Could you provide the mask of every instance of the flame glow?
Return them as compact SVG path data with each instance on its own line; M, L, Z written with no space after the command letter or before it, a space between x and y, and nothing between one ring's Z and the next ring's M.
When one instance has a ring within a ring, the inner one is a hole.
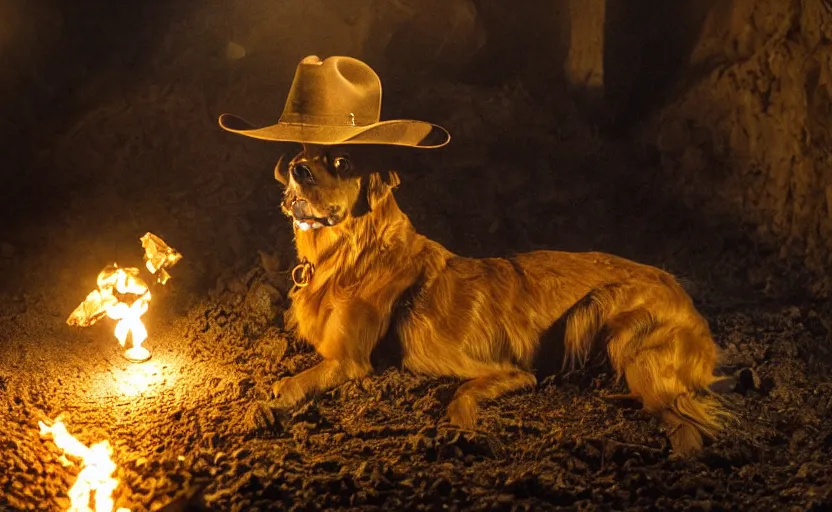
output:
M121 394L130 397L138 396L147 392L155 386L158 386L166 382L167 377L161 367L151 361L142 365L132 365L126 369L118 373L117 384Z
M132 346L128 351L128 357L139 360L149 358L149 352L141 346L147 337L147 331L141 319L142 315L147 312L151 296L150 292L146 284L137 276L129 274L120 268L116 275L116 282L115 289L121 296L138 297L129 304L122 300L106 310L108 317L118 321L115 327L115 335L122 347L126 344L128 334L132 335Z
M147 339L147 330L140 317L148 310L151 294L147 285L139 276L139 268L119 268L115 263L104 268L99 274L97 280L98 289L91 292L69 317L67 324L84 326L91 325L104 316L118 321L115 327L115 335L123 348L129 335L132 339L132 346L126 353L127 357L136 360L146 360L150 354L141 344Z
M69 316L67 323L74 326L90 326L105 316L117 321L114 333L121 346L125 347L129 335L133 345L125 351L125 358L135 362L145 361L150 358L150 352L141 345L148 337L147 330L140 317L148 311L151 295L148 285L139 277L139 268L120 268L114 263L104 268L97 277L97 289L90 293L86 298ZM183 256L170 247L159 237L147 232L140 240L145 251L144 258L146 268L156 276L156 281L163 285L171 278L166 268L175 265Z
M71 505L67 512L112 512L115 506L112 494L120 482L112 476L117 467L111 459L112 450L108 441L102 441L88 447L69 434L65 425L60 419L56 419L51 427L39 420L40 432L41 437L51 437L55 444L66 454L81 460L81 470L74 485L70 489L68 494ZM62 462L65 466L73 464L62 456ZM119 508L116 512L131 512L125 508ZM94 506L90 505L94 499Z

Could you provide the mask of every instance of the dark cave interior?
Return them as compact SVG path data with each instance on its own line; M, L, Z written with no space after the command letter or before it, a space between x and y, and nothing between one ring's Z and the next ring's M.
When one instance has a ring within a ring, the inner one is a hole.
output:
M109 439L116 468L115 505L133 510L581 510L662 509L707 510L822 510L832 502L832 364L829 260L832 246L832 74L832 7L827 0L573 0L510 2L494 0L263 0L186 2L7 0L0 4L0 128L3 144L0 251L0 510L66 510L78 466L62 467L57 449L38 434L38 420L64 415L69 431L87 445ZM340 387L294 412L273 436L251 436L242 426L245 411L275 380L308 367L318 356L283 328L291 270L296 263L290 223L278 208L282 192L272 173L283 146L234 136L218 128L217 116L230 111L261 125L278 119L298 61L309 55L350 55L371 64L383 81L383 119L423 119L445 126L453 138L447 147L417 155L403 173L395 196L418 230L464 256L501 256L536 249L609 252L666 269L679 277L708 321L724 354L723 370L735 376L741 422L692 460L676 460L644 414L605 401L607 376L588 371L489 403L475 432L456 431L440 419L458 381L429 379L394 369ZM139 236L154 232L185 255L144 317L154 358L140 366L125 362L107 324L76 330L64 322L106 264L139 265Z

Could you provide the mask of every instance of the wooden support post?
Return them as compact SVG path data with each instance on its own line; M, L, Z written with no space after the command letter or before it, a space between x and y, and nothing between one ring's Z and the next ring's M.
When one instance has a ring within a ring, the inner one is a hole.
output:
M594 103L602 101L604 96L604 55L606 4L606 0L569 0L569 47L564 64L564 72L567 80L574 89L582 96Z

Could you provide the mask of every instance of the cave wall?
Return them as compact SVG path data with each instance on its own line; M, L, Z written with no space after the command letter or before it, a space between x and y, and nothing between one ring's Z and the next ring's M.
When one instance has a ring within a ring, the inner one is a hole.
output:
M140 188L152 196L173 179L164 169L176 168L183 175L196 168L222 167L229 138L217 127L216 118L222 112L236 112L255 123L271 123L280 115L296 65L304 55L351 55L368 61L385 79L385 116L396 115L386 100L398 97L397 87L412 95L424 75L453 81L463 75L489 83L510 82L529 67L544 88L547 81L539 78L541 69L554 70L556 58L540 66L533 61L549 54L548 44L532 48L532 41L560 33L549 29L555 14L539 0L514 7L490 0L266 0L183 2L127 2L116 5L102 0L78 2L9 0L0 4L0 93L10 101L0 102L0 141L5 165L0 166L0 214L10 225L51 215L108 187L113 191L99 200L122 210L117 198ZM269 148L254 144L246 147L250 159L265 158Z
M744 279L763 293L775 295L808 293L826 298L832 289L828 271L832 244L832 201L829 126L830 118L832 4L823 0L682 0L672 3L652 0L570 2L572 33L564 72L588 116L613 137L624 133L633 143L658 154L657 169L645 168L631 178L646 191L650 183L659 182L655 199L677 203L701 218L701 227L718 226L712 244L727 244L724 231L744 240L751 248L725 247L726 251L741 250L765 264L748 271Z
M369 61L385 79L385 97L405 100L385 110L385 116L413 115L450 123L456 139L447 152L467 161L459 172L482 173L501 152L508 161L513 151L536 152L557 180L574 181L572 172L614 189L626 178L628 189L655 192L725 226L733 226L754 240L761 255L780 262L815 294L826 295L832 288L826 274L832 236L832 179L829 175L830 12L824 0L532 1L512 4L495 0L340 0L136 3L80 2L10 0L0 3L0 93L13 100L0 103L0 129L6 165L1 167L0 214L31 217L35 209L52 216L82 209L91 196L114 217L136 217L137 199L174 215L193 215L196 208L177 199L183 187L194 186L239 198L240 204L268 178L253 173L271 164L272 148L228 137L215 124L219 112L237 112L255 123L272 122L280 113L296 63L306 54L350 54ZM559 96L563 80L568 81L579 102L591 121L616 127L613 138L638 151L645 147L659 155L658 163L642 165L637 172L598 170L591 156L607 146L592 138L593 128L573 121L571 108ZM425 76L484 87L476 90L460 84L450 96L408 101L431 93L418 82ZM240 246L235 240L253 235L235 225L204 234L219 246ZM505 200L523 203L534 185ZM747 276L748 280L766 282L765 272ZM569 247L554 234L546 242ZM439 105L443 112L427 112L425 105Z
M830 285L828 274L830 248L832 244L832 179L829 131L832 78L830 71L832 16L829 3L819 0L792 1L776 0L734 0L717 4L709 14L673 97L653 119L645 133L648 144L655 144L661 155L662 178L668 189L692 208L735 219L758 240L761 258L768 253L795 272L796 287L804 286L817 296L828 296ZM748 279L768 279L758 275Z

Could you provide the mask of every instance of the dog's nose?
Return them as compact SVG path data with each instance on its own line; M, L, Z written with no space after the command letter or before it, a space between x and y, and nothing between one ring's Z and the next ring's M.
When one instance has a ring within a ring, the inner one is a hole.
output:
M295 200L291 208L292 214L296 219L301 219L309 217L308 212L308 204L306 200Z

